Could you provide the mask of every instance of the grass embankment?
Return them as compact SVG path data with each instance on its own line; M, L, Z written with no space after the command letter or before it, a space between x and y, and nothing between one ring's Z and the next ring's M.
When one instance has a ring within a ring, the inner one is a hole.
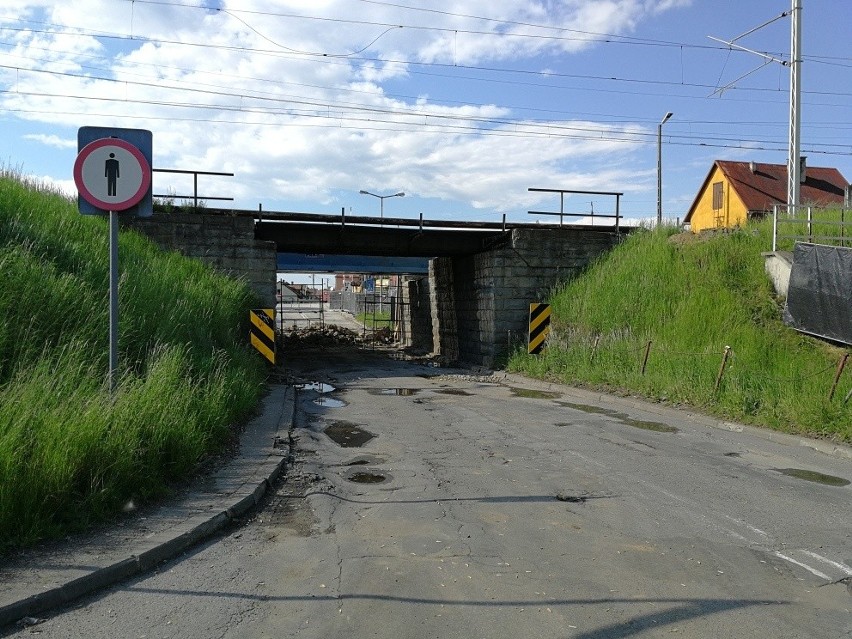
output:
M723 417L782 430L852 442L852 402L842 403L852 384L852 367L847 367L832 401L827 398L843 350L788 329L780 320L781 309L765 272L761 252L771 249L771 223L765 222L745 229L708 238L674 237L675 230L638 231L578 278L562 286L552 297L553 329L546 351L538 357L517 353L510 358L509 368L535 376L641 394L648 398L689 405ZM726 345L733 349L718 392L714 388ZM652 345L644 376L640 371L649 340Z
M108 366L108 231L105 219L78 215L75 202L4 173L0 178L0 470L0 551L80 528L118 513L131 498L138 503L166 493L171 482L188 476L205 456L217 450L229 439L233 425L255 407L264 379L258 361L242 347L245 321L254 296L245 285L215 274L202 263L161 251L136 232L120 234L120 384L112 401L105 378Z

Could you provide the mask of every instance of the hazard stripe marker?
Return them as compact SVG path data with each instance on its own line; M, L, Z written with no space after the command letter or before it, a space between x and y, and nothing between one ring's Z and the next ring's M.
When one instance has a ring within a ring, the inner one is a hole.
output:
M539 303L530 303L529 326L528 354L538 354L543 349L545 341L550 331L551 308L549 304Z
M254 309L250 311L250 344L273 365L276 363L276 355L275 324L275 311L271 308L266 308L262 309Z

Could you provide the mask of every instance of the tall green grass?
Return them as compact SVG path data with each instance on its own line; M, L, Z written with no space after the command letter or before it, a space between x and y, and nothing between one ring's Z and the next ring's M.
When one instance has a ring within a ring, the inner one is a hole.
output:
M768 251L772 240L770 220L732 232L705 238L679 236L673 228L636 232L577 279L562 285L552 296L553 330L546 351L538 357L519 352L510 357L509 368L566 382L630 391L652 399L690 405L720 416L782 430L852 441L852 402L844 406L843 399L852 387L852 368L847 369L832 401L826 399L843 350L794 332L780 321L781 308L765 272L762 251ZM730 345L732 354L718 390L715 385L725 347ZM644 376L641 367L649 340L652 346Z
M118 513L129 500L139 502L164 494L172 482L186 477L204 457L220 449L231 435L232 427L252 410L263 387L261 363L244 347L247 312L256 302L246 285L218 275L199 262L163 252L137 233L123 231L120 237L120 384L114 398L108 393L108 231L105 219L78 215L75 202L7 172L0 176L0 377L0 551L79 528Z

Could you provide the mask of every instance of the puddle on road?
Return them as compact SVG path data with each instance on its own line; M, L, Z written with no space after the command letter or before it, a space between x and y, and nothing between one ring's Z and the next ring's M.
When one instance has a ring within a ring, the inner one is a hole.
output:
M563 401L559 401L559 405L590 414L595 414L604 415L612 418L623 424L642 429L656 432L673 433L679 432L679 429L664 423L645 420L641 420L635 419L624 413L600 407Z
M341 408L347 406L347 404L345 401L338 399L322 395L314 400L313 403L320 406L327 408Z
M382 388L380 389L368 389L368 393L372 395L387 396L412 396L420 392L420 389L412 388Z
M311 383L298 384L294 387L299 390L313 391L317 392L321 394L325 394L330 393L337 390L334 386L327 384L319 382L309 382Z
M357 425L349 422L341 421L337 421L325 429L325 434L341 447L361 447L376 436L375 435L361 428Z
M459 396L472 396L473 394L463 389L449 388L444 388L434 391L437 393L446 395Z
M850 484L850 481L843 478L814 471L792 468L786 468L782 469L771 469L777 472L789 476L808 481L834 486L845 486Z
M638 428L655 432L674 433L678 432L678 428L668 425L663 423L643 420L637 420L627 417L621 419L622 423Z
M509 387L514 396L523 398L544 399L556 399L562 395L555 392L527 389L516 387Z
M348 478L349 481L357 483L368 484L382 483L386 481L386 477L383 475L378 473L364 472L359 472L352 475Z

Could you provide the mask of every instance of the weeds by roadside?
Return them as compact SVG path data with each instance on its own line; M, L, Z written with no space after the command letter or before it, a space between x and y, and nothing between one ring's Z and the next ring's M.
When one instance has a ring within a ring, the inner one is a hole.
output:
M108 239L105 219L77 214L75 202L6 171L0 180L0 341L0 551L79 528L118 513L130 499L140 502L164 493L169 483L188 475L201 459L226 442L230 428L252 410L263 387L263 367L243 345L248 309L256 304L248 287L218 275L199 262L163 252L137 233L123 231L120 238L120 351L121 384L112 400L105 383L108 358Z
M509 368L540 377L553 377L565 382L621 388L650 398L694 406L727 418L783 430L852 442L852 402L842 402L852 387L852 369L841 378L834 398L827 400L838 362L845 350L797 333L780 322L780 306L764 270L762 253L771 245L771 221L766 221L699 241L671 242L676 230L639 231L578 278L564 285L552 295L553 331L545 353L534 357L517 351L510 359ZM717 390L716 383L726 345L732 350ZM641 366L650 341L651 346L644 374Z

